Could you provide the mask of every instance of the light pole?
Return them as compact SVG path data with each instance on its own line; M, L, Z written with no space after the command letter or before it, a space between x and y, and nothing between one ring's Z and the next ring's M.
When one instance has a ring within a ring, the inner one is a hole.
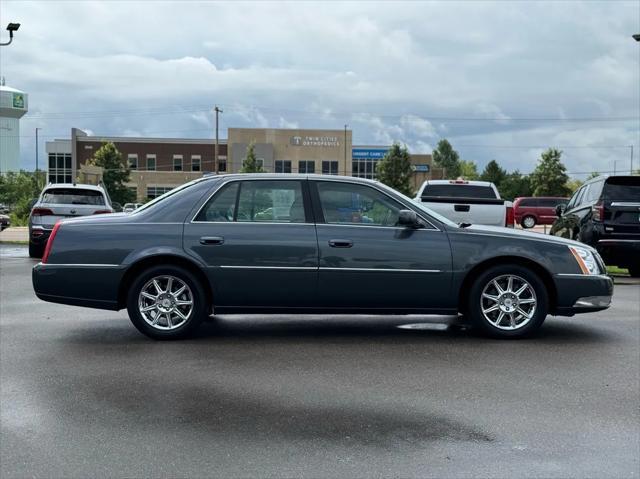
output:
M39 157L38 150L39 146L38 135L39 130L43 129L39 127L35 127L35 152L36 166L35 173L36 185L39 189Z
M10 37L8 42L0 42L0 46L6 46L12 43L13 37L14 32L18 30L21 24L17 23L9 23L6 28L9 32Z
M223 113L223 111L216 105L214 109L215 115L215 138L214 161L214 171L216 175L219 173L218 150L219 146L219 139L218 134L219 136L218 123L218 117L219 113Z

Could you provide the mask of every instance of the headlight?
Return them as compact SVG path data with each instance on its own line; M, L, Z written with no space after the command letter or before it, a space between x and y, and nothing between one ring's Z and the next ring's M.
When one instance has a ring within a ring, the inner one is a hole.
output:
M570 246L569 248L571 252L576 260L583 274L600 274L600 270L598 264L594 255L591 251L585 248Z

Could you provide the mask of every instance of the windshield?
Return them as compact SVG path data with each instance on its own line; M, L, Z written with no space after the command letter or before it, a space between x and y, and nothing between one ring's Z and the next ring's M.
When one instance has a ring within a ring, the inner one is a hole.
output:
M378 186L391 191L396 195L400 197L410 204L425 212L429 216L434 219L446 225L453 227L457 227L458 225L452 221L438 213L434 211L420 203L389 187L383 184L378 182Z
M104 196L100 191L74 188L53 188L45 191L41 200L41 204L63 204L86 205L105 205L105 200Z

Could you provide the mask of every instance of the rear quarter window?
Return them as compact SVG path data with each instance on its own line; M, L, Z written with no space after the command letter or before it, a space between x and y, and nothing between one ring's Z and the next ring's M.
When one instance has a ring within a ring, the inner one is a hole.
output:
M497 198L493 188L489 186L469 185L441 184L443 185L427 185L422 194L423 197L443 197L466 198L472 198L495 199Z
M53 188L45 191L41 200L41 203L46 204L65 204L88 205L105 205L105 198L102 192L94 190L88 190L73 188Z
M640 176L634 177L626 177L610 178L606 181L603 195L605 199L619 201L640 202Z

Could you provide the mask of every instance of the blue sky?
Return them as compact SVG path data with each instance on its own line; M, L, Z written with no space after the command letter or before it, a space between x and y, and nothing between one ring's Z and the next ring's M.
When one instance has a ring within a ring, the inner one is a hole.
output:
M11 46L0 48L0 71L9 85L29 92L30 111L21 123L22 167L34 169L35 127L42 127L41 153L46 139L68 136L73 125L101 135L135 135L177 137L213 137L213 104L224 108L221 125L223 137L227 127L277 127L342 128L346 122L353 131L355 144L406 143L412 152L430 152L440 138L448 138L464 159L476 161L481 167L494 158L507 168L531 172L544 146L561 147L569 171L579 178L587 172L629 168L630 145L634 145L636 165L640 166L640 46L630 35L640 32L640 1L457 2L306 2L32 1L1 0L0 23L20 22L22 26Z

